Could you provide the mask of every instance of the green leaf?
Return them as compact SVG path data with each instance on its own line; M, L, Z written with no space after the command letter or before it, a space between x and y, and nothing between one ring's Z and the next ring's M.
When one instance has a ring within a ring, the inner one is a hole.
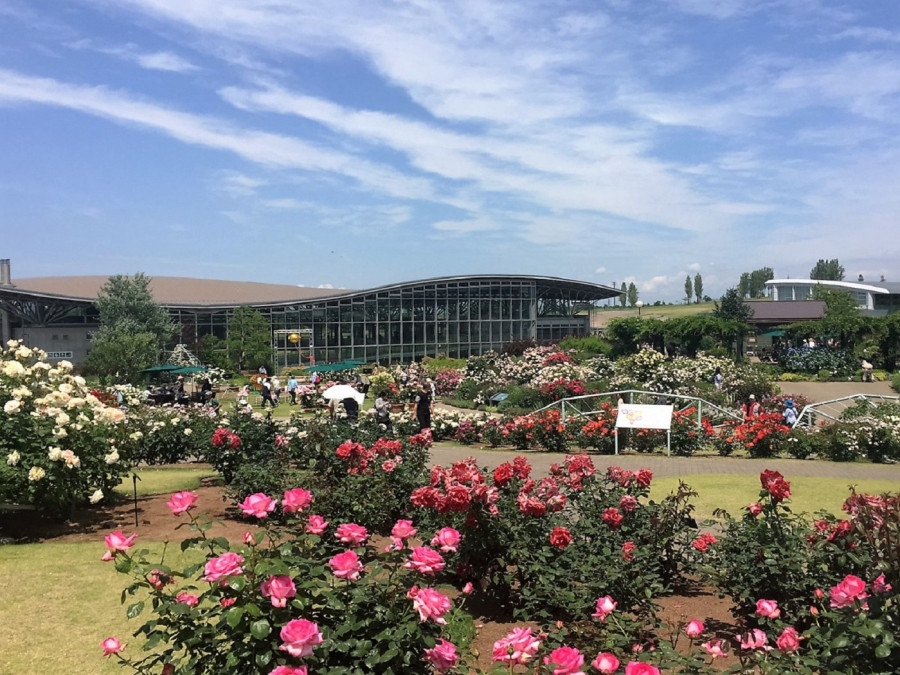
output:
M266 619L261 619L251 623L251 635L257 639L263 639L269 635L271 631L271 627L269 623Z
M225 618L226 622L231 628L235 628L239 624L244 613L244 609L239 606L234 606L225 613Z
M126 615L128 619L132 619L140 615L143 610L145 605L144 601L140 601L128 606L126 611Z
M237 591L241 591L245 588L246 584L246 578L242 576L237 576L229 578L228 584L231 589Z

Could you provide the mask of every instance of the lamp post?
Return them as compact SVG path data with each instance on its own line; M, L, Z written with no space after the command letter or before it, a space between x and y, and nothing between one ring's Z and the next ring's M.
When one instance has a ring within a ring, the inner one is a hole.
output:
M638 309L639 314L639 318L641 315L641 310L644 305L643 301L638 300L635 304L635 305Z

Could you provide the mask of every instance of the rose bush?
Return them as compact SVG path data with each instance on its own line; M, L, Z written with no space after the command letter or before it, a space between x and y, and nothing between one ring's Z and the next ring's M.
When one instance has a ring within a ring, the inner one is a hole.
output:
M0 500L30 505L57 518L66 518L76 506L105 500L130 467L132 460L125 447L126 436L125 415L119 408L107 405L90 392L83 378L73 374L71 364L65 361L54 364L49 363L44 352L29 348L20 341L10 341L0 355Z

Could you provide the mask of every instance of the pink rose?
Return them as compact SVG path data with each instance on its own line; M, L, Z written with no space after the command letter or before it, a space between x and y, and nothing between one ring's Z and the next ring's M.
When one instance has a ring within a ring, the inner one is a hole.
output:
M418 533L417 529L413 527L413 523L409 520L398 520L392 528L392 536L402 539L406 539L414 536Z
M776 644L779 650L784 653L790 653L796 651L799 647L799 636L795 628L787 626L776 640Z
M765 632L759 629L754 629L740 637L740 644L742 649L771 649L766 647L767 643L767 637Z
M881 594L886 593L892 590L892 585L886 582L884 574L883 573L872 582L873 593L877 594Z
M600 672L606 674L614 673L619 667L620 662L612 653L599 653L592 663L592 666Z
M531 628L515 628L508 635L494 643L493 652L493 661L504 662L512 664L526 664L534 658L540 648L541 640L533 634Z
M116 637L109 637L102 641L101 645L103 649L103 656L107 657L113 654L117 654L123 650L127 646L121 643Z
M345 544L361 545L365 542L369 535L365 527L352 523L339 525L336 531L335 537Z
M309 534L318 535L322 535L325 531L329 523L320 515L310 515L307 520L306 530Z
M185 592L180 592L176 597L176 602L187 605L189 607L193 607L197 605L200 599L195 595Z
M451 608L451 603L448 598L436 590L429 588L425 588L418 591L413 599L413 607L419 613L420 621L424 622L430 618L440 625L446 625L446 621L442 616Z
M473 585L471 582L467 582L463 587L461 591L464 595L468 595L472 593L473 591Z
M126 551L133 546L134 540L138 537L136 533L126 537L122 531L118 530L110 534L105 537L105 544L109 551L116 552L122 552Z
M358 580L360 574L363 570L363 566L358 556L354 551L350 550L343 553L338 554L331 558L329 562L333 572L336 577L352 581Z
M703 623L698 620L691 620L685 628L685 632L688 637L695 638L700 636L703 632L705 628Z
M112 551L108 550L101 557L101 561L106 562L113 561L114 559L114 555Z
M719 639L706 642L701 645L704 650L714 658L727 656L726 655L722 648L724 642L720 639Z
M255 546L257 542L253 533L249 531L245 531L243 534L243 541L245 545L250 546Z
M290 667L288 666L278 666L268 674L271 675L308 675L308 670L307 666Z
M151 586L157 590L162 590L167 585L175 583L175 581L169 574L165 573L158 569L154 569L147 575L146 579Z
M205 566L205 573L204 580L213 583L219 581L224 581L226 578L239 575L243 573L242 563L244 562L244 558L237 553L227 552L218 557L208 560Z
M625 675L660 675L659 669L649 664L642 662L632 661L627 664L625 670Z
M458 661L458 657L455 645L452 643L443 639L439 639L438 644L433 648L424 650L425 658L439 673L443 673L453 668Z
M762 512L763 508L762 504L758 502L752 503L747 506L747 508L751 516L756 517Z
M295 488L284 492L282 503L282 508L285 513L300 513L310 506L313 500L312 492L301 488Z
M292 656L299 658L311 655L314 647L324 641L316 623L303 619L294 619L287 623L280 631L280 636L284 644L278 648L287 652Z
M440 550L445 553L456 552L460 542L461 536L459 532L453 528L449 527L445 527L437 532L431 541L431 545L440 547Z
M188 491L174 493L166 504L174 515L178 515L191 509L194 505L198 498L198 495Z
M756 615L772 619L777 619L780 615L780 610L778 607L777 601L771 600L761 599L756 602Z
M235 604L237 599L233 597L229 598L224 598L220 601L220 605L225 608L229 607Z
M433 576L445 567L445 563L443 557L436 551L428 547L415 547L404 566L405 569L412 570L429 576Z
M607 615L615 611L617 604L610 596L605 596L600 598L596 602L596 606L595 611L592 615L592 617L599 618L601 622L604 622Z
M286 607L287 600L296 596L296 588L291 577L286 575L273 575L260 585L260 589L264 597L270 598L273 607Z
M543 660L545 665L550 665L554 666L551 670L552 675L586 675L580 669L584 662L584 656L575 648L563 646L554 650Z
M861 579L853 575L846 575L843 581L829 590L830 600L830 607L834 609L846 607L851 605L858 599L863 599L869 596L865 593L866 583Z
M267 515L275 510L277 502L263 493L256 493L249 496L239 505L245 515L249 516L253 516L259 519L265 519Z
M634 511L638 507L638 503L637 499L633 496L629 495L625 495L620 499L619 506L622 510L626 512L630 512Z

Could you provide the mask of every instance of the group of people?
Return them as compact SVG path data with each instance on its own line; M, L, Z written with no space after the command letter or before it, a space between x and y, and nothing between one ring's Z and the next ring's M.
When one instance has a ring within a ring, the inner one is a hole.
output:
M762 405L756 399L755 394L750 394L747 401L742 408L744 422L749 423L762 416L764 412ZM786 398L783 403L782 415L785 425L792 427L797 423L798 416L795 404L791 398Z

